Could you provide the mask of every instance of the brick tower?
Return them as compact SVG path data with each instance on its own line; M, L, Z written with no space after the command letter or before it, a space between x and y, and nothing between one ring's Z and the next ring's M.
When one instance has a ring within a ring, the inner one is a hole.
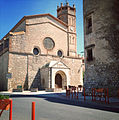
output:
M67 43L68 41L68 46L67 55L69 56L73 56L75 57L77 52L77 48L76 45L77 47L76 36L76 9L74 4L73 7L69 6L69 4L67 1L66 5L64 5L64 7L62 2L60 8L58 5L57 8L57 18L61 20L66 23L67 23L68 26L67 37L68 35L67 39L68 37Z

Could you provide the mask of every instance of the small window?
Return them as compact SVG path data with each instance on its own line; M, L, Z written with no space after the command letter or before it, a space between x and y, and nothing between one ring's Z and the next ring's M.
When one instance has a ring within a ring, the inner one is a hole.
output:
M61 57L63 56L63 52L60 50L58 50L57 54L60 58Z
M87 61L92 61L93 59L93 53L92 49L93 48L87 50Z
M38 48L34 48L33 51L34 55L38 55L39 53L39 49Z
M87 17L86 20L86 34L92 33L92 16L91 15Z

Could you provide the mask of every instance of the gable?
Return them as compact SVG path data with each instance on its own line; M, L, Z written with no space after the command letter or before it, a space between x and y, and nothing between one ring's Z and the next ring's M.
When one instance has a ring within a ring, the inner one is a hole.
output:
M62 30L67 32L67 25L63 22L57 18L54 17L48 14L44 15L41 15L33 17L25 17L27 18L26 23L26 25L35 25L44 24L48 23L60 29L62 29Z
M49 65L49 67L56 68L70 69L62 62L58 61L51 61Z
M25 16L25 19L34 19L42 17L46 17L47 16L58 22L64 26L68 27L68 25L66 23L59 19L50 14L37 14L39 15L35 15Z
M26 27L24 26L28 25L32 24L30 25L35 24L40 24L44 22L49 22L47 21L43 21L37 22L35 21L39 18L44 18L42 17L46 18L46 17L53 22L50 23L54 22L52 23L54 23L60 26L62 27L60 28L64 28L66 30L68 26L67 24L57 18L50 14L40 14L36 15L25 16L10 30L2 39L2 41L4 37L5 38L9 36L9 32L13 32L26 31ZM30 22L31 21L33 22Z
M57 51L61 49L62 42L63 44L62 48L63 54L65 57L67 54L67 25L65 25L65 23L60 22L54 17L48 14L43 14L45 15L26 16L25 17L21 19L21 21L17 23L17 24L11 31L8 35L12 34L11 41L11 47L12 51L18 52L27 53L33 54L33 49L37 47L41 51L40 54L47 54L47 49L45 48L43 43L45 38L48 37L52 39L55 43L55 47L52 50L48 51L48 54L57 56ZM25 44L20 44L22 43L20 42L24 42ZM29 43L30 44L27 44L25 43ZM29 34L24 34L27 33ZM17 47L16 45L17 43ZM17 33L18 32L20 33Z

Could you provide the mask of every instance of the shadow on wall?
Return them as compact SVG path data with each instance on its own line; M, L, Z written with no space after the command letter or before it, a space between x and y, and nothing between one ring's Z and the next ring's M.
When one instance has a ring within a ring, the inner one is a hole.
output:
M27 72L26 76L23 88L25 89L23 90L28 90L28 74Z
M36 74L34 79L31 85L30 87L29 85L30 89L33 88L38 88L38 90L41 90L41 77L40 68L37 72L37 74ZM28 81L28 80L27 79L27 81Z
M2 87L1 78L0 81L0 91L2 91Z
M8 79L6 78L6 74L4 74L0 76L1 77L0 80L0 91L7 91L8 89Z

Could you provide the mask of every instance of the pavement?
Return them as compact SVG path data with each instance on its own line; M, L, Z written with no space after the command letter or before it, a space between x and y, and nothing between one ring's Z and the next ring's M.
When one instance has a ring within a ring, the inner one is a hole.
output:
M28 91L18 92L10 92L2 91L4 92L0 92L0 94L4 95L8 95L11 97L9 98L20 97L29 97L44 98L53 98L52 101L53 103L53 101L56 102L54 101L59 100L59 102L66 104L72 104L77 106L81 106L83 107L87 106L91 108L97 108L95 109L105 110L113 112L115 112L119 113L119 98L112 98L114 97L109 98L109 104L105 103L103 99L101 103L99 100L98 100L94 102L93 100L92 102L92 97L90 96L86 96L86 100L84 100L84 97L80 91L78 99L77 98L73 98L72 100L72 97L68 98L66 97L66 93L65 91L59 92L48 92L44 91L32 92Z
M86 100L84 102L84 97L81 92L80 94L79 92L79 97L78 99L70 97L71 98L67 98L66 95L65 91L59 92L49 92L41 91L35 92L25 91L23 92L0 92L0 94L7 95L9 95L11 99L12 97L13 103L13 110L12 108L13 114L12 119L15 120L31 120L31 107L33 100L35 103L35 111L36 120L118 120L119 118L119 99L117 98L110 98L110 104L105 104L105 102L95 101L97 102L92 102L92 100L90 96L86 96ZM0 120L8 120L9 118L9 111L5 111L2 113L2 117L1 115Z

